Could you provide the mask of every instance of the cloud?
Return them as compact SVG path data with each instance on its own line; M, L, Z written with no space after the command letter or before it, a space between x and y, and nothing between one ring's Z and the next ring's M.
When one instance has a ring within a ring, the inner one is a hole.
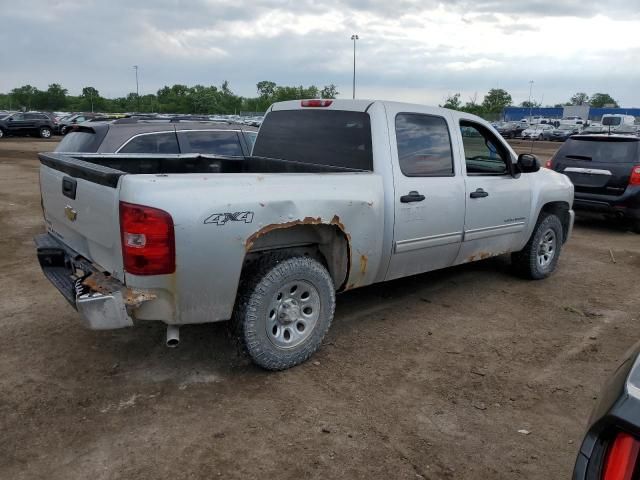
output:
M77 94L83 86L92 85L108 96L124 95L136 87L132 65L139 65L142 92L152 92L167 84L218 84L227 79L239 95L255 95L255 83L267 79L288 85L335 84L345 96L350 96L353 55L352 33L357 33L357 80L360 91L368 96L439 104L447 93L461 92L464 98L497 86L509 90L517 103L528 97L528 80L535 79L534 96L548 103L564 102L576 91L606 91L626 105L640 105L640 94L631 80L640 76L640 1L534 0L519 2L492 0L413 1L409 0L296 0L157 0L153 2L52 0L26 0L22 2L7 2L3 7L3 26L0 30L0 43L11 47L0 50L0 92L27 83L43 88L56 81Z

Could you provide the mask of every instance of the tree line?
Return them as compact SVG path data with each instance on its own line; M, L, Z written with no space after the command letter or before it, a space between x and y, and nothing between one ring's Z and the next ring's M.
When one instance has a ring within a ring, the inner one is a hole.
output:
M179 84L163 87L154 94L138 95L134 92L124 97L110 98L103 97L95 87L89 86L83 88L79 96L69 95L68 90L58 83L50 84L45 91L29 85L13 88L9 93L0 94L0 109L20 110L18 109L53 111L137 112L208 114L233 114L241 111L264 112L273 102L306 98L335 98L339 93L335 85L331 84L320 89L314 85L308 86L283 86L271 81L262 81L256 84L256 97L244 97L237 95L232 91L229 82L225 81L219 86L209 86L197 85L191 87ZM459 92L447 97L442 107L463 111L491 119L499 118L504 108L513 105L512 97L505 89L494 88L490 90L480 102L475 94L464 103ZM611 105L618 108L618 104L608 93L595 93L590 96L583 92L578 92L570 98L567 103L553 105L559 107L570 105L582 105L587 103L596 108ZM535 108L543 106L535 101L524 101L518 106Z
M232 91L229 82L225 81L219 86L196 85L191 87L179 84L164 87L151 94L138 95L134 92L123 97L113 98L104 98L94 86L83 87L80 96L69 95L68 90L58 83L51 83L45 91L29 85L13 88L9 93L0 94L0 109L18 110L67 111L102 112L106 113L123 112L143 112L201 114L233 114L241 111L264 112L273 102L306 98L335 98L339 93L335 85L331 84L320 89L314 85L308 86L283 86L271 81L261 81L256 85L257 97L244 97L237 95Z
M447 97L442 107L474 114L489 119L498 119L505 107L513 106L512 96L504 89L490 89L481 102L479 102L476 94L463 103L460 93L456 93ZM578 92L569 99L569 101L563 104L556 104L552 107L559 107L588 104L596 108L607 106L619 107L618 103L607 93L594 93L591 97L583 92ZM543 107L540 102L528 101L521 102L520 107L531 108Z

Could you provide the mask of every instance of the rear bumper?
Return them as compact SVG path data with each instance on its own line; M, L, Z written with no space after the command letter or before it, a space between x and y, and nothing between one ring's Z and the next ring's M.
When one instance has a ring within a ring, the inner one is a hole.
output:
M618 196L590 194L579 192L575 192L574 209L618 216L636 220L640 219L640 186L629 186L622 195Z
M152 294L127 288L122 284L111 277L106 276L98 270L88 261L49 234L42 234L34 238L38 260L45 276L60 292L64 297L79 313L86 327L93 330L101 330L114 329L133 326L133 321L128 310L137 306L144 301L154 298Z

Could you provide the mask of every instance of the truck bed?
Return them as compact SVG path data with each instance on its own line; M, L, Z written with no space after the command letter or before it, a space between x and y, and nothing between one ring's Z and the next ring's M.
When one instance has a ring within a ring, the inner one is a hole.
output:
M39 158L42 164L76 177L107 186L115 187L120 176L127 174L182 174L205 173L318 173L363 172L364 170L328 165L324 165L261 157L248 157L244 158L197 154L84 154L40 153Z

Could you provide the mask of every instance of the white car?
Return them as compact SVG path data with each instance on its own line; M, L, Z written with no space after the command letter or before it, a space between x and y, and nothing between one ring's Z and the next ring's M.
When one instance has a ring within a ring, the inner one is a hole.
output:
M538 124L530 127L524 130L521 135L523 139L529 138L533 139L542 140L548 137L554 128L551 124Z

